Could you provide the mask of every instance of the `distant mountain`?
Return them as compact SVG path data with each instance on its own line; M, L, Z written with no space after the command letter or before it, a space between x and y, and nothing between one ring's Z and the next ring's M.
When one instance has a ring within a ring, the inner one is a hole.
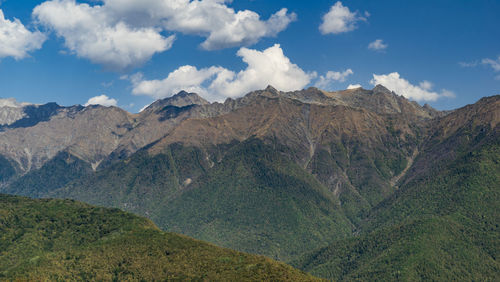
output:
M150 221L115 209L99 208L68 200L34 200L0 194L0 280L116 280L120 281L139 280L180 280L297 281L316 281L320 280L284 264L262 257L221 248L183 236L162 232Z
M423 270L431 272L430 279L440 279L434 273L451 269L445 278L455 279L471 277L480 272L487 278L496 273L496 253L479 246L480 242L494 246L492 239L498 237L498 228L489 223L497 221L499 201L498 194L498 144L499 96L485 98L475 104L454 111L440 112L427 105L421 106L379 85L372 90L358 89L330 92L314 88L291 92L281 92L270 86L237 99L228 99L223 103L209 103L194 93L182 92L172 97L157 101L138 114L130 114L117 108L96 106L78 109L69 117L69 108L58 109L58 114L48 120L26 128L12 128L0 133L0 175L3 180L0 192L38 197L71 198L98 205L121 208L152 219L160 228L181 233L227 247L268 256L285 261L293 261L296 266L327 278L344 279L417 279ZM473 257L466 269L471 276L457 274L459 267L436 263L447 255ZM437 249L447 240L463 242L456 248ZM474 223L482 218L489 222L481 228ZM405 255L408 251L418 257L409 262ZM465 234L483 234L470 241ZM423 255L435 251L428 262ZM434 229L441 224L444 228L438 232ZM385 274L376 274L379 267Z

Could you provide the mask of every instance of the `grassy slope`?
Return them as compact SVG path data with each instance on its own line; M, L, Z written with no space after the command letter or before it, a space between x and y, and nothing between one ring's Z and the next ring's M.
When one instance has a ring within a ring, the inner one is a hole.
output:
M456 145L456 140L467 140L468 144L463 143L455 148L456 158L450 162L437 164L426 173L406 184L400 191L377 207L365 223L366 233L362 233L359 237L337 242L316 252L309 254L294 262L293 265L323 277L349 280L353 279L408 280L498 280L500 276L500 231L499 227L500 217L500 147L497 129L493 129L487 137L453 136L449 139Z
M171 233L161 232L148 220L114 209L97 208L82 203L66 200L33 200L20 197L0 195L0 279L57 280L162 280L167 279L250 280L314 280L316 279L291 267L260 256L251 255L217 247L206 243Z

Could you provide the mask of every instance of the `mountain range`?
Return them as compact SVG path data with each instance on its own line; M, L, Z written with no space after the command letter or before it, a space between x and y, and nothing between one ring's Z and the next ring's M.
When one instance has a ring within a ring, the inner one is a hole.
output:
M149 218L162 229L183 234L235 250L263 255L286 262L320 277L337 280L437 280L496 280L500 272L499 194L500 184L500 96L485 97L476 103L453 111L441 111L408 100L380 85L370 90L360 88L334 92L329 92L314 88L291 92L281 92L270 86L237 99L228 99L223 103L210 103L196 94L184 92L155 102L136 115L118 108L98 106L19 105L12 102L0 104L0 192L37 198L69 198L100 206L114 207Z

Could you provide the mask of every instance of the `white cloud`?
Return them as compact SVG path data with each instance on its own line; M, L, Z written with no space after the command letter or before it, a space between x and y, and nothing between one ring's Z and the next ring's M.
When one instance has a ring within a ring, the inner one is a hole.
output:
M380 51L385 50L388 46L388 44L385 44L382 39L378 39L374 41L370 43L369 42L368 48L372 50Z
M195 92L207 99L212 101L216 100L221 101L228 97L239 97L251 91L264 88L268 85L272 85L278 89L284 91L290 91L300 89L307 85L315 75L312 73L307 73L289 60L284 54L280 46L277 44L262 51L254 50L246 48L241 48L237 53L248 66L237 73L219 66L214 66L207 68L198 69L193 66L182 66L172 72L164 80L157 80L131 79L133 86L133 94L140 95L147 95L157 99L170 96L182 90Z
M86 58L95 63L102 64L111 69L123 69L139 65L150 59L155 53L162 52L170 48L175 38L174 36L166 37L162 36L159 29L151 27L132 27L124 22L115 20L103 6L90 6L86 4L78 4L74 1L68 0L56 0L45 2L36 7L33 12L38 22L55 31L57 35L64 38L66 47L80 57Z
M478 61L474 61L472 62L459 62L459 65L463 67L476 67L479 63Z
M349 84L347 88L348 90L353 89L361 88L363 86L359 84Z
M38 31L30 32L17 18L12 21L5 18L3 11L0 8L0 58L8 57L12 57L16 59L22 59L28 56L28 53L41 48L46 39L45 35Z
M439 93L432 90L432 85L430 82L426 81L421 82L418 86L412 84L407 80L400 77L399 73L395 72L385 75L379 75L373 74L373 79L369 82L373 85L381 84L390 90L409 99L412 99L418 101L435 101L439 98L444 97L455 97L454 93L448 90L444 89Z
M433 84L430 82L426 80L423 81L419 83L419 87L425 90L431 90L433 88Z
M309 74L305 72L299 67L291 62L284 54L279 44L275 45L263 51L241 48L237 54L249 66L245 69L236 74L231 71L226 71L220 74L213 82L211 86L219 93L227 97L236 97L251 91L264 88L268 85L272 85L278 89L284 91L290 91L300 89L307 85L314 76L314 74Z
M350 69L348 69L342 72L328 71L323 77L323 75L319 77L315 84L316 87L328 90L334 82L345 82L348 76L353 74L354 72Z
M500 72L500 56L499 56L495 59L485 58L479 61L478 60L471 62L459 62L459 65L463 67L477 67L478 65L482 65L491 67L494 72ZM496 80L500 80L500 75L496 75L495 78Z
M329 12L323 16L323 21L319 28L322 34L327 34L331 33L334 34L338 34L351 31L357 28L356 23L360 21L366 21L366 18L362 16L360 16L358 12L351 12L348 7L342 5L342 2L338 1L331 7ZM369 16L369 13L365 12L365 16Z
M484 59L480 62L484 65L489 65L495 72L499 72L500 70L500 56L498 56L498 58L496 60L487 58Z
M109 97L105 95L99 95L101 96L97 96L90 98L84 106L94 105L111 106L116 106L117 104L117 100Z
M297 16L293 13L288 13L287 9L282 9L274 14L267 20L263 21L257 13L247 10L236 11L225 4L228 0L201 0L197 1L183 0L110 0L94 1L101 4L90 5L86 3L79 3L74 0L51 0L43 3L34 8L33 14L39 23L54 31L59 36L64 38L65 46L72 52L81 57L89 59L94 63L102 64L111 69L122 69L137 66L149 60L155 54L170 49L175 39L174 35L166 37L162 34L167 31L197 35L207 38L201 45L204 49L210 50L236 46L249 45L257 42L260 38L275 36L289 25Z
M450 98L454 98L456 97L455 93L449 90L443 89L442 88L441 95L444 97Z
M150 96L156 99L164 98L170 96L183 90L197 93L203 96L207 96L209 92L203 85L206 81L211 80L225 71L225 68L217 67L204 68L199 70L194 66L186 65L180 67L172 72L163 80L143 80L142 77L135 77L135 79L131 79L134 86L133 90L133 94Z
M134 0L105 0L105 6L122 17L126 18L130 21L146 25L160 25L167 30L203 36L207 38L201 45L204 49L211 50L253 44L263 37L275 36L296 19L295 13L288 13L287 9L281 9L264 22L257 13L247 10L236 11L225 4L228 0L202 0L198 1L180 0L173 1L155 0L138 1Z
M3 98L5 99L0 98L0 107L4 107L19 108L29 105L31 105L30 103L22 102L16 102L18 101L14 98Z

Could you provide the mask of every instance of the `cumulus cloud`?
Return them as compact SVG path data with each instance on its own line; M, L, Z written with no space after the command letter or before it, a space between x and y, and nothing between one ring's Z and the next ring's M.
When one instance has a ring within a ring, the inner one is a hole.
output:
M103 94L104 95L97 96L90 98L84 106L94 105L111 106L117 106L117 100L109 97Z
M251 91L264 88L268 85L272 85L278 89L284 91L290 91L300 89L307 85L315 75L314 73L307 73L293 63L284 54L279 44L275 45L262 51L245 48L241 48L237 53L247 65L246 69L236 72L219 66L215 66L199 69L191 65L182 66L170 73L165 79L159 80L145 80L139 76L131 79L133 86L132 94L139 95L147 95L157 99L170 96L182 90L190 91L198 93L205 98L209 100L221 101L229 97L239 97Z
M407 79L401 78L399 73L395 72L385 75L379 75L373 74L373 79L369 82L373 85L381 84L390 90L409 99L412 99L418 101L435 101L439 98L444 97L453 97L455 96L453 92L445 89L438 93L439 92L432 91L433 86L431 82L425 81L421 82L418 86L411 84Z
M328 71L325 75L321 75L318 79L315 84L316 87L328 90L334 82L345 82L348 76L353 74L354 72L350 69L348 69L342 72Z
M42 3L34 9L33 14L40 23L54 31L65 40L65 46L76 55L88 59L94 63L102 64L111 69L123 69L139 65L150 59L156 53L165 51L172 46L175 36L165 37L161 35L159 29L151 27L132 27L125 22L114 19L103 6L90 6L86 4L78 4L74 1L68 0L55 0Z
M305 72L299 67L291 62L289 58L285 56L279 44L275 45L263 51L241 48L237 53L248 66L246 69L236 73L227 70L217 77L211 86L224 96L231 97L239 96L253 90L263 88L268 85L272 85L278 89L284 91L288 91L300 89L307 85L314 76L314 74L310 74Z
M207 39L200 45L205 49L209 50L253 44L263 37L270 37L275 36L297 18L294 13L289 13L285 7L274 14L266 21L261 20L259 14L249 10L236 11L225 4L228 0L202 0L198 1L182 0L171 1L155 0L138 1L134 0L105 0L105 7L122 17L137 24L148 25L158 25L167 30L181 32L187 34L201 35Z
M6 19L2 10L0 8L0 58L8 57L12 57L16 59L22 59L28 56L28 53L41 48L46 39L45 35L38 31L29 31L18 19L10 20Z
M385 44L382 39L378 39L374 41L370 43L369 42L368 48L372 50L379 51L385 50L388 46L388 44Z
M281 9L266 20L261 20L259 14L248 10L236 11L225 4L226 0L202 0L198 1L182 0L169 1L159 0L102 0L100 4L90 5L86 3L79 3L74 0L49 0L35 7L33 14L36 20L42 25L52 30L59 36L64 38L65 46L72 52L81 57L89 59L94 63L102 64L112 69L121 69L137 66L149 60L155 54L170 49L175 39L175 35L163 36L164 32L177 32L202 36L207 39L200 45L205 49L210 50L236 46L249 45L257 42L260 38L275 36L289 25L297 16L293 13L288 13L287 9Z
M183 90L197 93L203 96L209 95L209 90L204 87L204 83L220 75L226 70L220 67L215 67L205 68L198 70L195 66L186 65L180 67L169 74L165 79L159 80L142 80L142 76L137 76L131 79L134 86L132 93L138 95L146 95L158 99L170 96Z
M329 12L323 16L323 21L319 28L320 32L323 34L338 34L348 32L353 30L357 28L357 22L362 21L366 21L366 17L369 15L366 11L365 17L361 16L357 11L351 12L348 7L342 5L342 2L338 1L331 7Z
M347 88L347 89L351 90L349 89L355 89L360 88L363 86L359 84L349 84Z
M18 101L14 98L3 98L5 99L0 98L0 108L3 107L20 108L28 105L32 105L30 103L22 102L16 102Z

